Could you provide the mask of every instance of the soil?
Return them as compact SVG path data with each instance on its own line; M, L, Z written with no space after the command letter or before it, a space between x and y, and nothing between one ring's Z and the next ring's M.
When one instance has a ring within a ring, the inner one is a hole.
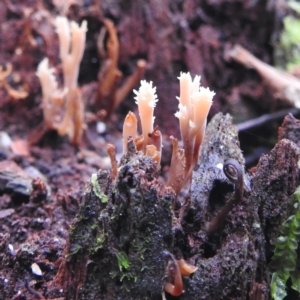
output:
M220 0L117 1L79 0L61 2L54 0L6 0L0 2L0 62L4 69L11 63L13 71L5 80L11 87L29 93L25 99L16 99L9 94L5 83L0 83L0 299L160 299L165 280L164 276L168 261L161 253L166 250L178 257L188 259L199 268L194 276L184 278L185 293L179 299L270 299L270 276L267 267L274 249L271 241L278 236L280 227L289 214L289 199L299 184L299 174L297 162L300 158L296 131L300 125L291 116L286 118L277 138L277 131L283 117L238 134L234 124L292 107L276 98L256 73L226 59L225 52L235 44L240 44L263 61L272 64L274 46L278 38L285 10L280 1ZM99 114L95 96L99 71L103 63L97 53L97 39L105 18L112 19L117 29L120 45L119 68L123 75L119 82L118 87L134 72L138 59L146 59L147 66L144 78L152 81L157 90L159 101L155 110L155 122L163 134L164 144L161 171L149 160L134 150L121 160L123 121L129 110L137 112L133 93L129 94L108 119ZM41 87L35 72L39 63L46 56L55 68L61 85L62 75L58 41L54 26L55 17L60 14L78 22L87 19L88 27L86 46L79 73L79 82L86 108L85 117L86 128L80 145L75 146L52 130L44 130ZM171 160L171 142L168 136L180 137L178 121L174 115L178 108L179 86L177 76L186 71L201 75L202 84L217 92L207 121L215 117L204 141L198 168L194 173L190 190L185 190L176 200L173 191L163 188ZM233 193L233 187L220 170L212 169L219 157L223 160L232 157L242 165L246 189L241 204L236 207L213 236L204 230L206 224ZM118 184L112 182L109 170L111 166L106 151L107 142L115 145L120 168ZM132 267L129 271L117 261L125 253ZM6 133L14 143L9 147L5 146ZM154 205L151 209L140 199L145 199ZM289 299L296 299L297 295L288 290ZM97 195L95 184L105 194ZM105 128L100 132L97 128L97 124ZM218 150L223 142L225 151ZM166 299L176 299L168 294ZM108 196L107 205L102 201Z

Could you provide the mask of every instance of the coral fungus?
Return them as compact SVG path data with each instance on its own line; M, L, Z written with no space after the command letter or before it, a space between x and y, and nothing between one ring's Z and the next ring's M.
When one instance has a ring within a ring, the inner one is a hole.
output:
M64 88L60 91L54 75L54 69L49 67L48 59L46 58L38 65L37 74L40 80L43 93L43 102L42 106L44 114L44 120L48 128L57 130L60 135L68 135L73 144L80 144L84 125L83 115L84 113L84 108L81 96L81 92L77 86L77 82L80 62L82 58L85 44L85 34L87 30L87 22L83 21L80 27L76 22L69 22L67 18L58 16L56 19L56 25L60 46L60 54L62 62L64 79Z
M178 194L184 185L190 178L193 170L198 160L199 151L205 132L207 116L212 103L212 99L215 93L206 88L200 86L200 76L196 76L193 81L189 73L181 73L180 79L180 85L179 110L175 115L179 120L184 149L179 148L177 139L173 138L173 149L170 170L170 175L166 185L170 187ZM152 83L142 80L139 90L134 90L136 103L138 107L142 128L142 135L136 139L137 123L135 115L131 112L126 116L123 128L123 152L126 152L127 139L130 136L134 138L138 150L142 150L146 155L152 157L159 165L160 161L162 146L162 136L157 126L154 129L154 109L158 100L156 90Z

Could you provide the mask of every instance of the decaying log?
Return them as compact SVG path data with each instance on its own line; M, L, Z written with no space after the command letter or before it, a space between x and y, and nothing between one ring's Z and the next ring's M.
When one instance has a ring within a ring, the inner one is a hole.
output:
M198 169L194 172L190 198L185 207L181 223L183 229L175 241L175 249L185 242L184 248L189 256L197 256L197 270L192 277L184 279L185 293L181 299L270 299L270 273L268 273L266 263L272 254L271 240L278 236L280 227L283 222L291 213L289 209L289 200L299 183L299 173L297 162L300 157L299 149L292 141L284 140L279 142L270 154L262 157L253 176L244 174L244 180L245 192L241 203L232 209L225 221L216 232L209 234L206 230L205 224L210 221L232 196L233 187L223 174L222 167L225 159L233 158L243 165L244 161L239 146L236 129L231 123L231 116L218 114L213 119L208 126L204 143L201 152ZM266 247L271 251L265 252ZM260 298L255 298L258 294Z
M292 141L299 146L300 146L300 120L296 119L292 114L288 114L284 119L284 120L281 126L278 130L278 138L279 140L284 139L288 139Z
M240 149L236 129L231 122L231 116L219 114L216 115L208 125L200 156L198 168L194 171L191 189L185 200L179 200L174 206L175 194L171 189L164 189L158 182L157 164L137 150L132 140L128 143L128 150L121 160L117 177L115 182L108 171L100 171L92 176L86 187L83 199L83 205L71 228L69 242L65 252L66 256L52 285L51 296L59 289L65 290L66 299L160 299L166 280L165 274L167 265L163 252L167 251L177 258L189 259L198 268L194 274L183 278L185 292L177 299L270 299L270 274L267 268L273 249L272 240L278 236L281 224L291 213L289 199L300 182L297 163L300 158L299 148L291 141L284 139L279 142L269 155L262 156L257 167L248 175L244 170L244 159ZM233 196L235 187L224 174L223 166L226 159L234 159L242 168L244 187L243 197L233 208L215 231L208 232L207 225ZM166 292L166 299L171 299L170 295Z
M84 204L71 229L69 245L66 252L67 260L62 264L54 286L60 286L67 291L67 299L159 299L164 285L163 279L167 262L161 253L166 250L171 251L172 243L172 216L171 206L176 194L170 189L163 189L159 184L157 178L157 166L151 159L136 151L135 143L131 140L128 145L128 152L123 156L116 181L112 182L109 172L100 170L97 174L92 175L91 182L87 184L84 196Z

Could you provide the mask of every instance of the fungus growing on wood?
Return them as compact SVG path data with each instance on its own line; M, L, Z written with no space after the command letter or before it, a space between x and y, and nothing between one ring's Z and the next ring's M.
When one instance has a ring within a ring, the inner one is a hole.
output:
M152 145L147 145L146 148L145 155L151 157L153 161L157 163L158 165L159 166L161 158L161 155L159 150L158 152L156 146Z
M207 116L212 103L212 99L215 93L206 88L200 86L200 76L195 76L194 80L192 80L190 73L181 73L180 78L179 76L180 84L179 111L174 115L179 119L181 134L184 145L186 161L186 175L192 166L193 168L196 160L196 163L198 159L199 149L202 142L206 126Z
M79 66L83 55L85 44L86 35L87 27L87 22L85 19L80 26L74 21L69 22L66 17L58 16L56 19L56 29L58 34L60 49L60 55L62 62L64 78L64 86L71 90L77 87L77 83L79 70Z
M137 151L142 151L143 149L144 140L144 136L142 135L138 136L137 139L136 137L134 141L136 146Z
M166 292L167 292L173 296L179 296L184 292L182 278L179 267L176 260L172 254L166 251L162 253L164 254L164 256L168 258L167 273L166 272L167 278L167 282L164 287Z
M192 172L198 161L199 150L204 136L208 113L212 103L212 99L215 93L206 88L200 86L200 76L196 76L193 81L189 73L181 73L180 79L180 84L179 111L174 115L179 118L182 139L184 144L184 149L179 148L177 139L172 137L173 147L169 178L166 185L169 186L178 194L186 182L190 179ZM139 90L134 90L136 103L137 103L142 127L142 135L136 138L137 124L135 115L131 112L126 117L123 127L123 153L126 153L127 140L129 136L133 137L136 144L137 150L141 150L148 156L152 157L154 161L160 163L162 144L162 136L157 126L154 129L154 108L158 100L157 98L156 89L151 82L142 81Z
M71 142L78 145L80 143L84 125L83 120L84 108L80 91L77 87L77 83L80 63L84 51L87 27L87 21L83 21L80 27L76 22L68 22L67 18L63 17L56 17L56 25L60 46L60 54L62 62L64 79L64 85L68 90L66 97L65 106L66 112L58 130L59 134L62 135L68 134Z
M113 103L113 110L117 108L123 100L132 90L136 84L140 81L144 74L146 69L147 64L145 60L141 59L139 59L136 64L137 68L135 70L133 74L126 78L122 86L121 86L117 89L115 93L115 97Z
M134 139L136 138L137 130L137 119L134 113L130 111L127 115L124 121L123 126L123 153L124 155L127 151L127 149L128 137L130 136Z
M116 179L118 174L118 166L116 158L116 150L114 145L110 144L108 144L107 147L107 153L109 156L111 161L112 169L112 179Z
M5 88L8 94L12 100L17 100L26 98L28 96L28 92L23 89L24 90L19 90L13 89L7 81L6 78L11 75L12 71L12 65L7 63L5 71L4 69L1 65L0 68L0 87L1 87Z
M195 272L198 268L198 267L192 265L186 262L184 259L176 260L174 256L170 253L168 251L164 251L163 254L167 259L168 257L168 263L167 267L166 272L167 281L164 287L165 291L172 295L173 296L179 296L184 292L183 285L182 276L187 276Z
M122 72L118 69L119 51L119 42L117 34L117 30L112 21L108 19L104 19L103 22L104 27L100 31L97 42L98 52L101 59L102 57L102 66L98 75L97 104L99 109L105 99L107 103L105 107L106 113L106 118L109 118L111 114L119 105L126 96L131 92L134 87L142 78L146 69L146 61L142 59L137 61L137 67L133 74L126 79L122 85L123 86L118 87L118 82L122 77ZM108 36L105 48L104 41L107 33Z
M68 135L72 143L78 145L80 143L84 126L84 119L83 121L84 109L83 102L81 98L81 92L77 85L80 62L82 58L85 44L85 34L87 30L87 22L83 21L80 27L76 22L70 22L64 17L58 16L56 19L56 26L59 39L60 49L60 54L63 68L64 84L64 88L61 90L58 89L58 85L54 75L54 69L49 67L48 59L46 58L40 63L37 70L37 74L41 83L43 94L43 98L42 107L44 115L44 121L49 128L57 130L60 135Z
M227 216L234 206L238 204L242 200L244 189L243 171L241 166L237 160L233 159L229 159L224 162L223 171L226 176L235 186L235 192L233 197L229 200L226 203L214 218L206 225L206 229L208 233L212 233L216 231L220 227Z
M183 179L180 183L177 175L173 174L174 170L178 170L177 163L178 165L178 160L171 161L170 174L171 172L167 185L171 186L176 186L176 192L177 194L190 178L193 170L197 163L199 154L199 150L204 136L208 113L212 103L212 99L215 93L206 88L200 86L200 76L195 76L194 80L192 80L190 73L181 73L179 78L180 84L179 111L174 115L179 119L181 134L184 146L184 154L185 158L184 175ZM182 149L179 155L182 155ZM176 167L172 165L176 163Z
M179 260L177 260L177 263L180 270L181 275L184 276L188 276L193 273L199 268L195 266L190 264L182 258Z
M148 136L153 132L154 114L154 107L156 106L156 102L158 101L156 93L156 87L152 87L152 82L146 82L145 80L141 80L141 85L138 91L134 89L134 93L136 94L135 100L138 107L142 128L142 132L144 139L144 146L143 144L144 150L151 142L151 138Z
M64 97L66 93L66 89L62 90L58 89L58 84L54 75L55 69L49 67L49 62L46 57L38 66L37 71L37 75L39 78L41 84L43 96L42 101L42 106L44 121L49 128L57 130L61 121L60 113Z
M122 76L122 73L118 69L119 47L119 43L117 35L116 29L112 21L108 19L103 20L104 27L101 31L98 38L98 49L99 53L102 57L106 56L107 61L105 65L100 74L100 81L98 87L98 101L102 101L104 97L108 97L116 83L116 80ZM106 44L107 52L103 49L105 48L103 43L106 33L108 31L108 39Z
M150 139L150 144L155 146L157 150L157 151L161 151L162 145L162 135L159 129L158 130L158 126L156 126L153 131L154 132L149 133L148 136Z
M180 191L185 177L185 169L186 165L185 158L185 154L184 149L178 147L178 140L171 136L173 148L172 149L172 155L170 169L168 181L167 180L166 186L170 186L175 192L177 196Z

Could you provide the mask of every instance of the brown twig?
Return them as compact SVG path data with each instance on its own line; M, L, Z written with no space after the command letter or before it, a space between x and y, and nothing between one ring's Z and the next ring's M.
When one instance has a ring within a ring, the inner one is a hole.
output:
M271 66L260 60L253 55L248 51L239 45L235 45L234 47L225 53L225 56L232 59L238 63L242 64L247 68L251 68L256 70L263 79L266 84L271 88L277 97L294 105L298 108L300 108L300 80L296 77L286 72L281 71Z
M298 114L299 113L299 109L295 108L286 109L278 111L278 112L267 114L265 114L257 118L254 118L238 124L236 126L239 132L249 130L249 129L258 127L266 123L283 118L284 117L288 114L290 113L294 115Z

